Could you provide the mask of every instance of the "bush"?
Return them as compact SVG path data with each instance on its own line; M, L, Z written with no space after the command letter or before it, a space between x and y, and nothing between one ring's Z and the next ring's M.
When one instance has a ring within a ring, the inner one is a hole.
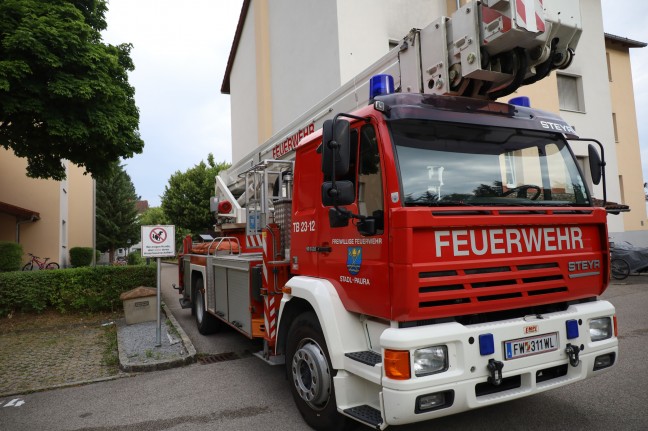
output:
M0 273L0 316L6 315L13 311L28 312L40 312L48 308L54 308L60 312L81 312L114 311L121 307L120 294L139 286L156 286L156 265L149 266L107 266L72 268L54 271L37 271Z
M130 265L139 265L143 264L143 260L138 251L133 253L130 253L127 258L127 264Z
M89 247L72 247L69 252L70 258L70 262L73 267L77 267L90 266L92 262L93 248Z
M22 260L23 250L21 245L17 243L11 242L0 241L0 272L18 271L21 267Z

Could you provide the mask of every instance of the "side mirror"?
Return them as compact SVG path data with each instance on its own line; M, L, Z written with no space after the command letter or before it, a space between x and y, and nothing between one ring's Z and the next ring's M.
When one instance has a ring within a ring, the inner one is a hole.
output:
M590 168L591 176L593 184L597 185L600 183L602 176L602 166L601 159L597 150L592 144L588 144L588 148L589 164Z
M328 120L324 122L322 131L323 135L322 148L322 171L327 179L333 178L337 179L344 176L348 173L350 164L350 126L349 121L338 119L336 121ZM332 129L335 123L335 130Z
M323 183L321 191L322 197L322 202L324 206L338 206L351 205L355 200L355 191L354 184L350 181L345 180L343 181L335 181L335 188L332 182L328 181Z

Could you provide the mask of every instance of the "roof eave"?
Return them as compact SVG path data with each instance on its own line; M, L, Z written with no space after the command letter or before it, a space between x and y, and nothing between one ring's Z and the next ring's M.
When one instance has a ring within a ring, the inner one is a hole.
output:
M221 87L221 94L230 94L230 76L238 48L247 14L251 1L252 0L244 0L238 22L232 45L227 63L225 72Z
M648 44L643 42L638 41L608 33L604 33L605 39L611 42L619 43L628 48L642 48L648 46Z

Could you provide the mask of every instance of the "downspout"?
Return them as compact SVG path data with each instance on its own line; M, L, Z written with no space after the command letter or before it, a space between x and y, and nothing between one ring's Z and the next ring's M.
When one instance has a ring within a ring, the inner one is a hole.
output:
M22 224L34 222L38 219L33 215L28 219L23 220L19 221L17 217L16 220L16 243L20 244L20 225Z

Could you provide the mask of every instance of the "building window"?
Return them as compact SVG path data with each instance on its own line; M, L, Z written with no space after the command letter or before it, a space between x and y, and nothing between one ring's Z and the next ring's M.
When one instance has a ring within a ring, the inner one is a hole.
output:
M388 46L390 51L400 45L400 41L395 39L389 39L388 44Z
M582 94L582 83L580 77L568 75L558 74L557 77L560 109L563 110L578 112L584 112L584 102Z
M609 82L612 82L612 74L611 69L610 56L609 52L606 52L606 56L607 66L608 76Z
M617 125L616 113L612 113L612 117L614 134L614 138L616 143L620 142L619 141Z

